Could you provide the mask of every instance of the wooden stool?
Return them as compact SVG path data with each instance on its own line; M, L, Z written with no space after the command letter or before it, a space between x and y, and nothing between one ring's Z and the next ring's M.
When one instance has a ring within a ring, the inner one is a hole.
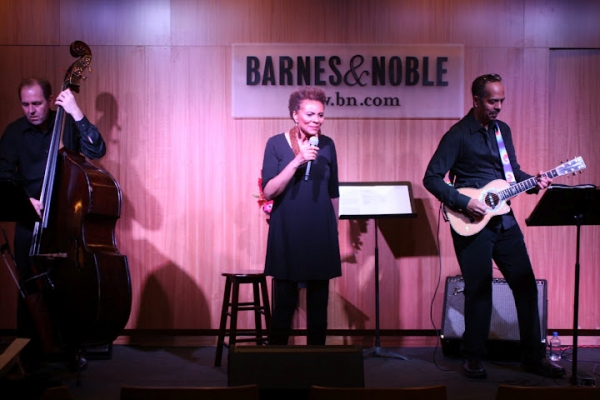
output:
M248 272L244 273L222 273L226 280L221 315L215 362L215 366L220 366L224 346L230 348L239 342L255 342L257 345L266 344L268 339L268 332L271 322L271 313L266 282L266 276L260 272ZM255 325L254 329L237 329L238 311L254 311ZM253 290L253 302L239 302L239 290L240 284L252 284ZM265 327L262 326L262 316L264 316L265 323ZM227 330L227 318L230 317L229 326ZM225 343L225 336L229 337L228 343Z

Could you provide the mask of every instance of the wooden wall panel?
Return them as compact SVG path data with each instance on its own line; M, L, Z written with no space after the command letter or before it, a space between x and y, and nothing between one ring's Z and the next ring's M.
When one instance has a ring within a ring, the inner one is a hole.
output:
M0 129L3 131L7 123L23 115L19 100L18 85L22 79L32 76L44 78L48 79L54 88L59 88L64 76L64 72L75 59L71 58L72 61L64 61L60 55L61 51L68 55L68 48L56 46L2 46L0 49L0 57L3 61L2 75L0 73L0 92L5 100L4 106L0 111L0 118L5 122Z
M464 109L471 107L470 84L477 75L494 72L503 76L508 96L501 117L513 128L520 162L527 172L549 169L567 158L582 154L590 171L562 183L598 183L596 117L598 88L593 85L598 67L595 52L560 53L549 50L556 37L575 47L593 44L598 37L596 24L583 17L572 35L573 24L556 25L551 37L534 27L555 3L513 0L500 4L472 0L344 1L209 0L107 1L37 1L52 19L60 9L60 47L56 31L45 18L36 32L28 30L29 11L16 5L0 5L0 15L11 29L0 33L0 58L11 62L0 65L0 93L7 102L0 112L2 127L22 114L15 95L18 81L26 75L47 76L57 88L65 70L74 60L67 51L72 39L86 40L93 52L92 69L77 98L91 121L98 125L107 142L108 154L99 162L119 180L124 194L122 216L117 226L118 247L129 259L133 290L133 306L128 328L180 329L217 328L225 271L262 270L268 229L267 220L256 204L257 185L266 139L291 127L289 119L231 119L231 44L246 42L373 44L414 43L454 43L465 44L465 84ZM424 170L442 135L457 120L341 119L326 118L323 132L336 140L341 181L410 181L412 186L418 218L379 221L377 232L373 221L343 221L339 224L344 276L331 282L330 328L369 329L375 328L374 238L379 244L381 317L382 329L433 329L430 313L440 328L445 277L459 274L447 222L440 221L439 204L421 185ZM550 328L569 328L573 312L567 308L557 313L556 304L571 304L574 242L572 228L528 228L524 222L540 197L523 195L512 203L524 233L537 276L549 280ZM590 270L582 283L582 328L596 329L599 310L593 297L598 275ZM0 328L14 327L13 298L5 270L0 272L2 294ZM596 259L600 228L584 227L582 267L590 269ZM566 20L571 21L590 5L584 0L559 9ZM304 326L303 303L295 326ZM9 21L5 14L10 11L20 17Z
M524 2L525 30L524 42L526 47L559 48L600 48L600 27L597 22L600 15L600 3L594 0L582 0L575 2L567 2L560 0L535 0Z
M69 44L75 40L81 40L90 45L128 45L161 46L170 45L170 31L171 25L169 0L129 0L125 1L115 0L88 0L84 2L73 0L60 0L60 44Z
M4 1L0 2L0 40L0 45L55 45L59 44L60 23L59 16L59 10L60 0L31 0L26 2L20 1Z
M600 182L600 161L598 131L600 119L596 111L598 106L595 94L600 90L600 83L597 78L597 72L600 67L600 50L564 50L550 51L549 86L552 96L549 103L550 122L548 134L552 141L551 154L557 159L565 159L580 155L585 161L587 168L582 174L572 177L566 182L571 185ZM544 254L548 273L553 277L554 284L550 288L549 298L553 300L553 307L551 316L555 322L553 326L572 327L572 313L565 312L566 305L572 310L574 299L574 283L576 255L576 227L544 227L548 239ZM579 319L580 325L598 329L598 308L593 305L598 299L597 289L600 285L600 274L598 270L600 231L597 227L583 226L581 230L581 273L580 312Z
M523 31L523 0L511 0L499 3L462 0L458 2L429 0L411 0L403 1L387 0L369 1L353 0L307 1L297 0L287 1L253 0L242 2L238 0L207 0L200 2L189 0L172 0L173 25L173 44L189 46L200 45L229 45L233 43L362 43L462 43L473 46L497 46L500 42L502 47L522 45Z
M432 294L438 271L422 261L431 256L434 262L437 255L436 242L436 220L429 221L424 198L427 194L420 183L426 166L442 134L451 126L454 121L438 120L431 121L419 120L326 120L323 130L335 138L338 151L340 167L340 179L347 182L408 181L412 184L418 218L379 221L377 234L373 221L342 222L341 236L342 248L346 249L342 278L335 281L336 294L344 306L338 303L337 316L331 323L338 328L349 326L372 329L375 325L373 292L375 287L374 262L375 234L378 235L380 263L380 286L382 329L411 325L416 320L419 326L427 326L429 302L415 304L413 285L423 282L423 291ZM382 152L388 152L394 156L382 157Z

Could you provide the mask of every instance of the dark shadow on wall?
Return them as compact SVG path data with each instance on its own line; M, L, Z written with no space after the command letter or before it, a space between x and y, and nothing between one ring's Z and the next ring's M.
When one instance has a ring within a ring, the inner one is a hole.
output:
M387 218L378 220L378 227L385 241L391 250L394 258L409 257L434 256L438 254L437 246L436 233L431 231L427 213L422 199L415 198L414 203L416 218Z
M160 207L155 197L146 190L142 180L134 167L130 162L129 154L122 155L121 136L128 133L123 131L118 122L118 106L116 100L112 94L104 92L96 97L96 110L102 114L96 124L106 143L107 153L103 158L94 162L104 168L119 181L123 181L121 218L118 223L122 231L130 231L132 222L135 221L145 229L156 230L162 226ZM137 194L137 198L144 199L144 212L136 212L136 208L130 199L129 192Z
M137 329L174 329L182 327L176 325L174 316L178 310L188 310L193 307L194 318L188 324L206 328L210 326L210 314L206 298L194 280L177 265L170 260L166 259L160 261L157 267L146 279L141 287L139 309L136 324ZM146 242L143 245L146 252L150 251L156 254L146 253L146 257L150 256L150 260L163 257L154 247Z
M121 217L117 225L122 245L120 251L128 257L132 288L134 293L139 293L139 301L136 315L129 316L133 332L131 339L134 344L141 338L136 337L136 330L153 329L176 329L174 316L178 310L194 308L194 319L185 323L195 327L209 327L211 318L206 298L194 280L178 265L173 262L168 255L164 255L150 241L133 239L131 233L134 223L147 230L156 231L163 226L162 211L156 197L146 189L143 179L131 161L131 154L126 154L122 146L122 137L126 134L119 123L119 107L115 98L111 93L103 92L96 97L96 109L101 115L95 123L106 142L107 154L103 158L93 162L112 174L117 181L121 181L122 197ZM136 199L143 199L143 205L133 203L128 193L136 193ZM143 277L138 271L144 271Z

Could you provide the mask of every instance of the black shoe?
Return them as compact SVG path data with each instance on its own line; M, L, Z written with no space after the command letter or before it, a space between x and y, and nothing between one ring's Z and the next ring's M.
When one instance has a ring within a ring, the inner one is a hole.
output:
M481 361L472 359L465 359L463 365L463 372L468 378L479 379L483 379L487 378L487 373L482 364Z
M565 369L558 365L552 362L545 357L537 362L529 363L524 363L523 368L528 372L536 374L542 376L552 378L560 378L566 375Z

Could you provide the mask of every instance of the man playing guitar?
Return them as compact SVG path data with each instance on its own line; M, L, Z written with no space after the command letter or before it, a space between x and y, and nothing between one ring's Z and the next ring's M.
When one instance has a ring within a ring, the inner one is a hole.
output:
M489 74L476 78L472 85L473 108L443 136L437 149L429 162L423 181L424 186L448 208L463 216L468 224L490 219L477 227L477 232L463 232L451 231L455 250L465 285L465 329L461 346L461 354L464 359L463 372L467 377L480 379L488 377L482 363L490 328L492 308L492 259L496 264L513 292L518 316L521 341L522 360L524 369L535 374L556 378L565 375L564 369L552 363L546 358L538 308L536 281L521 230L512 212L508 206L496 215L487 218L489 212L499 206L503 200L494 196L488 197L465 192L461 188L481 189L495 180L506 180L506 187L530 180L534 184L529 187L528 193L534 193L549 186L552 181L551 175L542 173L534 177L522 171L517 161L510 126L497 119L505 99L505 91L499 75ZM448 173L454 185L449 185L444 179Z

